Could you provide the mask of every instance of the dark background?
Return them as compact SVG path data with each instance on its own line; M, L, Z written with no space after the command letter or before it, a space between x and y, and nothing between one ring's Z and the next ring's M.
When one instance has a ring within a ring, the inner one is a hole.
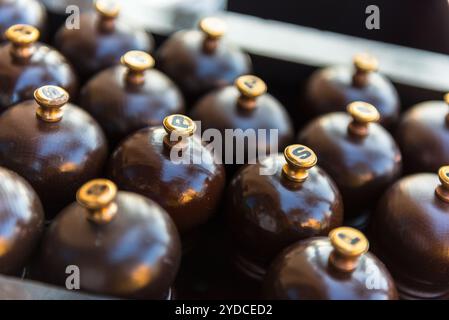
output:
M360 0L228 0L228 7L230 11L238 12L275 20L287 22L345 34L427 50L449 54L449 7L448 0L374 0L370 1ZM380 10L380 30L366 30L365 25L366 16L365 10L368 5L377 5Z

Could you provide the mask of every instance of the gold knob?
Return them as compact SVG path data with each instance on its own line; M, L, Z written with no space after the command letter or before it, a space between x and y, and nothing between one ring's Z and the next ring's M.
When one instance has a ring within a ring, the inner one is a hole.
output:
M96 10L101 16L112 19L117 17L119 15L121 7L118 1L110 0L96 0L94 5Z
M5 33L5 37L12 43L11 52L14 57L21 59L27 59L31 57L35 50L34 46L33 44L39 39L40 33L38 29L30 25L21 24L17 24L12 26L7 29Z
M308 176L308 170L315 166L317 162L317 158L314 152L309 148L305 146L299 144L295 144L289 146L284 149L284 156L287 163L283 167L283 174L290 180L296 182L302 182L306 180Z
M31 44L35 42L39 39L40 33L38 29L30 25L21 24L17 24L8 28L5 33L6 38L11 42L18 45L27 45Z
M195 133L196 129L196 125L194 121L190 118L184 115L178 114L174 114L164 118L163 122L163 126L167 134L164 139L165 144L170 147L176 144L180 141L182 137L187 137L191 136Z
M34 91L34 96L35 100L39 105L36 111L38 118L44 121L49 122L57 122L61 120L63 115L62 107L67 103L69 99L69 95L66 90L60 87L51 85L47 85L39 88Z
M226 23L222 20L218 18L214 17L207 17L205 18L204 18L200 21L199 26L200 30L204 32L207 37L211 39L218 39L222 37L226 32L227 31L227 27Z
M370 72L374 72L378 70L379 64L377 58L367 53L359 53L354 56L353 61L355 68L360 71L368 73Z
M352 78L352 84L354 87L361 88L365 87L368 83L370 74L378 70L378 60L373 56L366 53L362 53L355 55L353 61L355 68L355 72Z
M117 194L117 187L112 181L105 179L95 179L84 184L78 191L76 195L77 202L86 209L88 210L88 219L97 223L106 223L112 220L117 212L117 206L114 201Z
M334 249L329 258L333 266L340 270L349 272L354 270L357 266L359 257L366 253L369 248L369 243L364 234L354 228L346 227L341 227L334 229L330 232L329 237L331 243Z
M360 101L350 103L347 107L347 112L352 116L353 120L349 125L348 129L350 133L352 133L358 136L366 136L368 133L368 125L372 122L376 122L380 119L380 115L377 109L372 105L368 103Z
M267 92L267 87L264 81L256 76L250 75L244 75L237 78L235 82L235 85L240 92L240 96L238 100L238 105L244 109L253 110L256 106L256 99Z
M225 23L221 19L214 17L208 17L202 19L199 24L199 28L205 35L202 47L204 54L213 54L216 50L218 46L220 38L225 34L227 27Z
M141 51L133 50L135 51L129 51L121 57L121 64L125 66L127 69L126 79L128 83L135 84L140 84L144 83L145 79L145 71L152 68L154 66L155 62L152 56L145 52Z
M442 200L446 202L449 202L449 166L444 166L439 169L438 174L439 179L441 183L441 185L437 187L435 191L438 197Z

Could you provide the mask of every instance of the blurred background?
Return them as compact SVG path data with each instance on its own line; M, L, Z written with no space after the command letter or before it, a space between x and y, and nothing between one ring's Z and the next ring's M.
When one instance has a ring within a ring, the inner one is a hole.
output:
M449 54L449 5L448 0L317 0L310 1L292 0L150 0L127 0L123 1L124 7L145 7L144 12L140 11L144 19L163 19L171 16L178 28L189 26L200 16L210 14L218 10L226 9L230 11L275 20L371 39L437 52ZM369 5L376 5L380 8L381 30L367 30L364 25L366 16L365 9ZM76 4L85 9L91 7L92 0L41 0L53 11L64 12L67 4Z

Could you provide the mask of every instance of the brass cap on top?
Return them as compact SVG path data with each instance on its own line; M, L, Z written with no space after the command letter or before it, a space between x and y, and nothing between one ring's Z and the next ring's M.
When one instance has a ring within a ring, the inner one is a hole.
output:
M332 245L337 252L344 256L349 257L357 257L367 252L369 248L369 243L367 239L364 234L357 230L353 228L347 227L340 227L335 229L334 229L329 233L329 237Z
M168 146L171 147L175 145L180 141L182 137L187 137L191 136L195 133L196 129L196 125L194 121L190 118L184 115L178 114L174 114L164 118L163 122L163 126L167 134L164 139L164 143Z
M112 181L105 179L95 179L84 184L77 192L76 197L78 203L89 211L88 219L98 223L105 223L111 221L117 211L117 207L114 201L117 194L117 187Z
M35 42L39 39L40 33L38 29L33 26L24 24L17 24L8 28L5 33L5 37L14 44L19 45L23 45L23 46L31 44Z
M329 239L334 249L329 258L329 262L337 269L344 272L351 272L357 268L359 257L366 253L369 248L369 243L364 234L354 228L346 227L340 227L332 230L329 234Z
M126 52L121 58L121 64L127 67L126 80L129 84L136 85L142 85L145 81L145 71L153 67L155 62L152 56L145 52L141 51L134 50Z
M130 70L137 72L143 72L153 67L154 67L155 61L151 55L143 51L133 50L124 54L121 58L121 64L125 66Z
M309 148L303 145L297 144L292 145L288 146L284 149L284 156L287 162L283 167L283 174L290 180L296 182L302 182L306 180L308 176L308 170L316 165L317 161L317 158L314 152Z
M214 17L208 17L204 18L200 21L199 26L200 30L204 32L208 38L214 39L218 39L222 37L226 32L227 30L227 26L225 22L221 19Z
M63 115L62 107L67 103L69 99L69 95L66 90L60 87L51 85L47 85L39 88L34 91L34 96L35 100L39 105L36 111L38 118L44 121L49 122L56 122L61 120Z
M377 58L367 53L359 53L354 56L353 60L354 66L355 66L357 70L364 72L373 72L378 70L379 64Z
M235 81L235 85L238 89L241 94L242 95L248 98L256 98L266 93L267 91L267 87L264 81L258 77L253 75L245 75L238 77Z
M449 166L444 166L439 169L438 174L439 179L441 183L441 185L437 187L435 191L438 197L442 200L446 202L449 202Z
M360 101L350 103L347 107L347 111L353 119L348 128L350 132L359 136L364 136L368 134L368 125L372 122L376 122L380 119L380 115L377 109L372 105L368 103Z
M115 18L119 15L121 7L118 1L112 0L96 0L94 4L94 6L97 12L102 16L108 18Z
M264 81L256 76L250 75L244 75L239 77L235 81L235 85L240 92L240 96L237 102L238 106L246 110L253 110L256 106L256 99L261 96L267 92L267 87Z

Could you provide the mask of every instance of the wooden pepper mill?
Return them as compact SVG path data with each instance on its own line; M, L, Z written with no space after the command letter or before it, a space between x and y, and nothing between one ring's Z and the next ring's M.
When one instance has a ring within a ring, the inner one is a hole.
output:
M403 155L404 161L404 169L406 173L435 172L442 166L449 163L449 148L447 147L449 143L449 94L445 94L444 101L428 101L420 103L414 106L405 113L399 123L396 133L396 139Z
M68 91L70 95L76 97L78 88L77 78L72 68L61 54L55 50L37 41L38 41L40 33L35 27L28 25L22 25L20 24L9 27L5 34L8 41L0 47L0 81L2 85L0 88L0 112L10 106L29 99L33 98L34 90L44 85L54 85L62 87Z
M297 241L316 236L323 236L328 234L330 230L341 225L343 221L343 206L341 197L337 188L332 180L323 170L316 166L317 158L314 152L306 146L300 145L291 145L286 147L283 154L274 154L256 164L247 165L234 177L229 186L227 216L234 249L234 263L243 273L258 280L262 279L271 261L287 246Z
M348 104L347 113L339 112L321 116L307 125L299 134L298 141L314 150L320 160L320 165L335 181L342 195L345 208L345 223L358 228L366 227L370 211L375 207L376 203L386 188L400 176L402 163L401 153L391 135L381 126L374 122L378 120L380 115L373 105L359 101Z
M400 103L398 94L392 83L385 77L377 72L379 63L375 57L365 53L355 55L353 62L353 68L343 67L329 67L317 71L311 76L306 85L305 94L305 101L302 108L305 115L311 118L331 112L344 111L346 106L353 101L363 101L374 105L378 109L380 116L380 123L388 129L392 129L399 117L400 109Z
M397 182L385 192L376 212L373 216L369 229L374 251L386 264L395 279L401 298L406 299L449 299L449 257L447 253L449 245L449 166L444 166L439 169L438 174L424 173L407 176Z
M73 201L73 197L76 191L84 182L101 175L107 155L107 143L103 132L94 119L83 110L72 104L68 103L69 95L64 89L56 86L42 86L34 92L35 101L29 100L13 106L0 115L0 165L15 171L28 180L38 194L44 206L46 216L49 220L60 210Z
M170 114L185 113L184 100L178 88L167 76L157 70L153 69L154 61L150 55L142 51L128 51L121 59L122 66L112 67L99 73L90 80L82 90L81 95L81 106L94 116L104 130L111 145L115 145L127 136L139 129L149 126L160 125L164 118Z
M20 276L39 240L44 226L44 214L40 200L35 192L25 179L15 173L4 168L0 167L0 270L0 274Z
M265 279L264 286L265 297L269 299L296 300L396 300L398 296L394 283L389 273L381 261L368 251L369 244L367 239L360 231L347 227L340 227L331 231L328 237L317 237L298 242L285 249L275 260L272 264Z
M64 26L58 31L55 37L55 42L56 46L72 63L83 81L86 81L96 73L119 63L122 56L127 52L131 50L138 50L147 52L151 52L154 45L154 41L151 35L140 29L132 27L123 22L119 17L120 11L120 6L118 2L113 0L95 0L95 12L86 12L81 14L80 19L80 28L69 29Z
M248 55L228 42L223 38L227 28L225 23L220 19L213 17L208 17L201 20L199 26L199 30L186 30L177 32L162 44L156 54L156 59L161 69L165 73L179 85L190 106L199 98L203 95L217 88L232 84L238 76L250 73L252 68L251 61Z
M68 266L76 267L79 273L80 290L101 295L135 299L170 299L170 287L176 275L180 260L181 253L179 237L172 221L165 211L150 199L134 193L119 191L113 182L105 179L96 179L88 182L79 189L76 196L77 201L63 210L51 224L43 242L41 251L31 273L34 278L65 287L68 275L66 271Z
M196 125L191 119L184 115L176 114L165 118L162 126L148 127L138 131L130 136L122 142L112 155L109 165L109 176L121 189L135 192L148 197L161 205L172 217L184 240L198 233L197 229L217 213L218 206L225 183L225 174L223 165L217 163L212 152L203 146L201 140L195 135ZM202 157L195 160L195 155Z

